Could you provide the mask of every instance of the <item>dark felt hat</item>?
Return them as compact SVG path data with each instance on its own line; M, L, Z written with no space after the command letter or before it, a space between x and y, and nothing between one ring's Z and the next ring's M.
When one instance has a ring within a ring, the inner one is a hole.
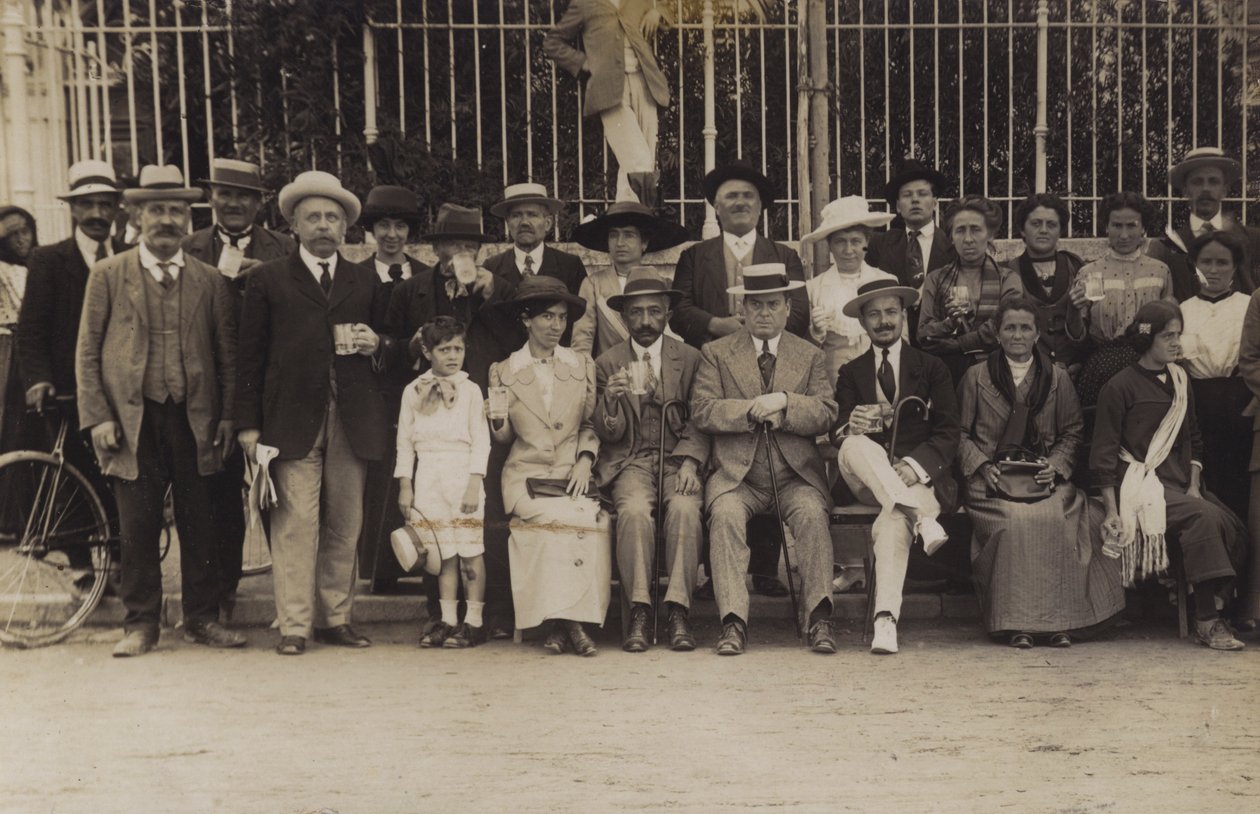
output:
M762 205L763 210L768 209L775 199L775 191L768 178L743 159L738 159L710 171L703 180L704 195L710 204L714 203L718 191L723 183L732 180L741 180L749 182L757 188Z
M890 204L895 205L899 197L901 188L907 183L917 180L926 180L935 188L938 197L944 193L946 179L940 172L914 159L905 159L897 167L895 172L889 179L884 189L884 197Z
M608 231L614 227L635 226L640 230L646 245L645 253L663 250L684 243L689 237L685 227L655 215L651 209L637 202L624 201L613 203L602 215L578 225L572 233L572 240L593 251L608 252Z

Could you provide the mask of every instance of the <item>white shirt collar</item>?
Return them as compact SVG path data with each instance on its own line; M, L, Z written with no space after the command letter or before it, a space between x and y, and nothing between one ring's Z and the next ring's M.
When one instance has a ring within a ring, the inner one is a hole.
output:
M932 239L935 229L935 225L934 220L929 220L924 226L919 227L920 239ZM912 229L907 223L906 228L907 236Z
M1027 375L1031 368L1034 359L1031 356L1026 362L1020 363L1016 362L1008 356L1006 360L1010 368L1014 385L1019 386Z
M98 242L87 236L77 225L74 230L74 237L77 247L89 268L96 262L96 254L99 245L103 242L106 248L107 256L113 256L114 252L111 239L107 237L104 241Z
M902 349L904 344L904 340L895 343L886 349L890 352L888 356L889 363L893 368L895 374L899 374L899 366ZM875 362L877 369L883 360L883 353L884 349L872 343L871 349L875 357Z
M663 350L663 344L664 334L661 334L652 345L645 348L639 345L637 341L631 338L630 342L636 358L641 361L645 353L651 353L654 362L659 361Z
M536 361L530 352L528 342L517 351L512 353L508 361L510 369L514 372L518 372L530 366ZM558 345L554 350L554 359L572 368L578 369L582 366L577 353L568 347Z
M764 342L768 342L770 353L777 358L779 344L782 337L782 333L768 340L761 339L754 336L750 333L750 337L754 345L755 351L759 355L763 352Z
M379 258L374 257L374 266L377 273L378 277L382 283L389 283L391 280L389 273L390 264L382 262ZM400 264L402 272L402 281L411 278L411 268L409 263L405 261Z
M156 281L160 282L163 275L159 264L163 262L158 259L149 249L145 243L141 241L138 245L139 258L142 267L149 271ZM165 261L168 265L171 276L177 279L185 263L182 247L169 260Z
M318 258L306 249L305 246L299 244L299 255L302 261L318 282L322 274L322 268L317 264L322 263L328 263L330 276L335 277L339 253L335 253L331 256L327 258Z
M738 259L742 261L751 253L756 240L756 230L755 228L742 235L736 235L730 232L723 232L723 238L727 246L735 256Z
M514 245L513 250L517 269L523 274L526 269L526 257L532 258L533 262L531 272L535 274L539 272L543 260L544 244L540 242L536 248L529 252L522 251L520 248Z
M1223 230L1225 226L1222 213L1219 210L1214 217L1208 220L1201 219L1192 212L1189 219L1191 233L1198 236L1201 232L1205 223L1209 223L1218 231Z

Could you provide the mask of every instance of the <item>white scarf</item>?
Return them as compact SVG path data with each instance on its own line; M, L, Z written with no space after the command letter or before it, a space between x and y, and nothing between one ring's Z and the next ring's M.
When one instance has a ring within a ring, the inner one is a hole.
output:
M1122 447L1118 456L1129 465L1119 488L1119 513L1123 528L1121 540L1122 552L1122 572L1125 587L1133 586L1135 575L1138 580L1167 571L1168 564L1165 536L1167 519L1163 485L1156 474L1157 468L1166 460L1179 434L1187 409L1187 375L1179 365L1169 365L1167 371L1173 385L1173 397L1169 410L1152 436L1145 461L1139 461L1127 450Z

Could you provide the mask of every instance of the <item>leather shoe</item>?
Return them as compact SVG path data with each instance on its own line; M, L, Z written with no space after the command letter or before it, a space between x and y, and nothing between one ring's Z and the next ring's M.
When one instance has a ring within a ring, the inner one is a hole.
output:
M758 594L769 597L784 597L788 595L788 590L784 583L776 577L753 577L752 582L753 591Z
M648 637L646 628L648 620L648 608L636 603L632 608L627 633L623 643L623 650L627 652L645 652L648 648Z
M564 652L568 638L568 636L563 626L558 622L553 622L543 643L543 648L548 651L556 655L560 655Z
M306 641L304 637L296 636L283 636L276 647L276 654L290 656L302 655L305 651Z
M329 628L314 628L314 640L319 643L351 648L365 648L371 646L371 641L366 637L359 634L347 623Z
M716 654L723 656L742 655L746 647L746 625L741 621L736 620L724 624L722 633L717 643Z
M831 619L821 618L813 622L809 629L809 647L813 652L825 654L835 654L837 646L833 631Z
M201 624L186 624L182 639L189 643L200 644L217 648L232 648L243 647L246 643L246 638L241 634L227 629L216 621Z
M473 647L485 641L485 626L474 627L465 621L455 628L451 634L443 643L443 648L456 649Z
M157 636L140 630L133 630L125 633L124 637L116 644L112 652L113 657L125 658L139 656L149 652L155 648L157 643Z
M595 643L582 627L581 623L574 621L566 621L565 625L576 655L588 657L597 655L597 651Z
M688 612L686 608L676 605L671 608L668 618L668 631L671 650L683 652L692 651L697 647L696 640L689 623Z

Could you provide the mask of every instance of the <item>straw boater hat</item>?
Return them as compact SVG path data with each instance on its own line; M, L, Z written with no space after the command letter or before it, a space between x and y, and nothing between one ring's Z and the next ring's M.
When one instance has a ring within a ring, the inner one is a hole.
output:
M805 286L805 282L788 278L786 265L781 263L750 264L743 269L743 285L735 286L727 288L727 293L737 295L757 295L791 291Z
M364 229L371 230L377 221L384 217L405 221L413 233L419 230L420 213L416 194L410 190L403 187L390 185L377 185L370 190L365 201L360 221Z
M917 180L925 180L932 184L939 195L944 193L945 185L945 177L935 169L929 167L914 159L906 159L901 162L896 171L889 179L884 190L884 197L890 204L895 205L899 197L901 188L907 183Z
M357 196L343 187L339 179L326 172L313 170L301 173L291 182L282 188L279 194L278 203L281 214L288 222L293 223L295 207L304 199L310 197L324 197L336 201L345 210L347 227L352 226L358 219L361 212L361 204Z
M611 204L604 214L580 224L573 230L572 239L579 244L594 251L608 252L608 233L613 227L634 226L641 232L645 245L645 253L659 251L679 245L689 239L685 227L655 215L653 210L637 202L623 201Z
M1207 167L1217 167L1223 172L1226 188L1231 187L1241 176L1241 168L1239 162L1225 154L1221 148L1208 146L1197 148L1187 153L1180 162L1170 170L1170 179L1173 187L1181 191L1187 176L1192 172Z
M530 203L536 204L548 209L554 214L562 209L565 205L563 201L549 196L545 186L537 183L519 183L505 187L504 198L490 207L490 213L497 217L506 219L512 208L519 204Z
M175 200L193 202L201 200L203 196L202 190L190 188L185 185L182 173L176 165L148 165L141 169L137 187L126 189L123 193L124 199L130 204L138 204L156 200Z
M502 313L514 318L519 318L524 306L529 303L543 301L561 302L567 305L569 321L573 322L580 318L585 312L587 304L584 299L569 292L564 283L555 278L543 275L530 275L518 284L513 299L498 303L494 307Z
M716 168L708 173L703 180L704 195L710 204L714 203L718 191L725 182L732 180L740 180L749 182L757 188L763 209L768 209L774 202L775 190L765 175L755 169L747 162L741 159Z
M224 158L214 158L211 163L209 178L200 180L199 183L215 187L227 187L248 190L262 194L268 191L262 184L260 166L250 162Z
M883 297L894 296L901 299L904 307L911 307L917 302L919 296L916 289L901 285L896 279L881 279L866 283L859 287L857 295L843 306L842 312L845 316L853 318L860 318L863 306L870 301Z
M451 203L443 203L439 208L437 219L432 232L423 236L424 241L432 243L445 239L478 241L484 243L495 242L495 237L484 233L481 208L470 208Z
M865 198L861 196L846 196L830 202L821 211L822 221L816 229L800 239L802 254L815 242L828 239L833 233L860 226L877 228L885 226L894 219L895 215L891 213L871 211Z
M57 197L66 201L81 196L98 193L119 194L121 190L114 170L110 164L97 160L85 160L77 162L70 167L68 172L69 190Z
M623 293L607 298L607 304L612 310L619 311L628 300L640 296L667 296L670 301L670 309L676 307L683 295L681 291L671 289L652 266L637 266L630 269Z
M422 558L423 570L431 575L436 575L441 571L442 560L439 548L431 530L425 523L418 527L410 522L390 533L391 547L399 563L406 572L411 573Z

